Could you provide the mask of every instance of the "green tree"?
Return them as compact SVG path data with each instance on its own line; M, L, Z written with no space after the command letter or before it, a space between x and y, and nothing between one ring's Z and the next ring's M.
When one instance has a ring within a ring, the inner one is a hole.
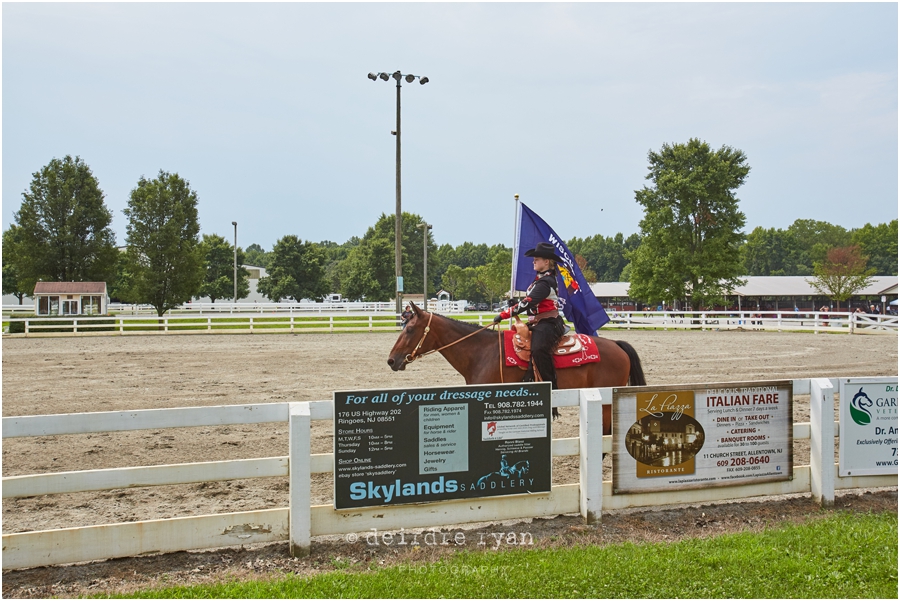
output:
M348 257L339 264L338 271L341 285L340 290L344 297L353 300L366 300L372 302L385 302L394 297L394 241L376 237L361 242L349 251Z
M136 188L132 190L127 207L124 212L128 219L127 232L127 269L132 275L134 283L125 291L125 301L152 305L159 316L198 295L203 278L203 260L199 243L198 200L196 192L190 189L189 182L179 176L161 170L157 178L152 180L141 177Z
M259 280L258 291L271 300L277 302L286 297L298 301L305 299L320 300L330 292L324 269L324 254L317 244L310 242L304 242L295 235L286 235L274 244L268 275Z
M640 244L640 238L637 234L633 234L626 239L621 232L612 237L605 237L598 234L584 239L574 238L568 243L569 249L577 255L583 256L587 266L594 274L595 279L589 279L585 272L585 276L588 282L595 281L602 282L621 281L621 273L628 262L627 253L637 248Z
M395 297L395 284L394 249L395 244L394 215L382 214L373 226L369 228L357 246L351 249L338 270L342 294L349 298L365 298L372 301L386 301ZM403 212L401 226L401 259L405 293L416 294L423 290L423 240L422 229L415 226L424 221L420 215ZM437 261L433 253L429 253L429 279L434 281L434 271ZM429 231L429 249L434 249L433 234ZM390 257L385 256L384 251L387 246L390 250Z
M31 293L37 281L111 281L115 274L117 255L115 236L111 228L112 214L105 205L103 193L89 167L78 157L67 156L62 159L52 159L50 163L34 174L28 191L23 193L23 203L13 217L18 227L13 260L10 266L15 271L18 287Z
M632 262L630 296L650 302L659 301L675 302L688 297L694 308L719 302L737 286L743 283L740 277L742 270L739 248L746 216L739 210L735 190L743 184L750 170L743 152L726 146L714 152L707 143L692 138L685 144L664 145L659 153L651 151L648 156L650 164L647 178L654 184L636 192L636 201L644 207L645 214L640 223L642 235L640 246L628 255Z
M841 302L848 300L854 293L865 288L871 283L875 270L867 268L867 259L861 252L858 246L832 248L827 252L826 258L822 263L817 262L814 267L815 279L808 282L822 294L837 302L839 311Z
M581 271L584 278L587 283L596 282L600 281L595 273L587 263L586 259L580 255L575 255L575 261Z
M747 236L746 243L740 247L745 276L778 276L801 275L793 261L797 259L798 253L794 236L788 231L772 228L766 229L758 226Z
M258 244L255 243L248 246L244 254L245 256L245 264L253 266L267 268L270 261L270 253L265 252L263 248Z
M868 223L864 226L851 232L851 238L854 245L858 245L862 253L869 257L868 266L873 269L876 275L898 275L898 220L894 219L890 223L873 226Z
M383 238L373 238L369 240L364 240L354 247L338 267L341 285L341 294L352 300L366 300L372 302L383 302L394 298L394 243Z
M788 233L792 239L792 253L787 262L793 266L796 273L787 275L812 275L814 263L825 261L827 253L831 248L849 246L851 242L850 234L845 228L822 221L807 219L797 219L788 229Z
M234 297L234 247L222 236L215 234L210 235L204 234L200 244L200 251L203 258L204 268L204 276L198 296L204 296L209 297L212 303L221 298L230 299ZM237 299L246 298L249 294L249 273L243 266L245 259L243 250L238 247L237 252L238 278Z
M23 297L33 292L33 287L30 291L23 286L19 277L18 277L15 241L20 229L14 224L2 234L2 293L13 295L18 299L19 305L23 305Z
M111 300L121 302L131 302L132 294L132 290L134 286L134 274L132 271L132 266L127 252L120 252L116 265L116 274L113 285L107 289Z
M490 262L475 268L475 282L487 301L491 303L502 298L504 294L509 292L511 280L511 264L512 258L511 251L505 250L495 251Z
M474 279L474 269L470 268L464 269L455 264L447 267L441 279L441 287L445 290L451 293L453 300L469 300L472 296L472 292L475 288Z

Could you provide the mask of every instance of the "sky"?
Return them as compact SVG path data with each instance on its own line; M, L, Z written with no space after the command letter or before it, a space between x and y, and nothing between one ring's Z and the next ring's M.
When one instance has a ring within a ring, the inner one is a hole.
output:
M304 240L345 242L395 211L396 82L369 81L368 72L401 72L430 78L428 84L404 83L401 91L402 207L431 223L436 244L513 244L515 194L565 238L637 233L643 213L634 193L647 184L648 152L695 138L744 151L752 172L737 194L747 227L786 228L797 219L817 219L851 228L891 221L898 217L898 8L896 3L624 3L272 3L2 3L2 226L7 230L35 173L55 158L80 155L99 180L120 246L125 244L127 202L140 177L155 178L161 170L181 175L198 194L201 232L232 239L236 220L241 248L257 242L267 250L284 235L295 234Z

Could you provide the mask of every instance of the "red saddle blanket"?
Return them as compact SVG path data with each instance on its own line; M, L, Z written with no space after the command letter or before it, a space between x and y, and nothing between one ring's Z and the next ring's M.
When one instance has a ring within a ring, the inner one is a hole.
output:
M563 355L554 355L554 362L556 369L563 369L573 367L578 367L587 363L600 362L601 359L598 350L594 341L591 337L579 334L575 334L581 342L582 351ZM528 363L519 358L515 353L512 342L515 332L510 330L504 330L504 349L505 365L511 367L516 366L522 368L527 368Z

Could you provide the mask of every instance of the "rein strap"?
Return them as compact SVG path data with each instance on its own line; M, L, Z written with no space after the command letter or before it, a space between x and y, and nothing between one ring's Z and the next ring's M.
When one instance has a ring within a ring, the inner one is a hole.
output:
M445 349L458 343L484 330L492 328L497 324L492 323L477 330L455 341L436 349L433 349L420 354L418 352L422 345L430 330L430 326L433 315L433 313L429 313L429 318L422 337L413 351L405 357L405 363L411 363L417 359Z

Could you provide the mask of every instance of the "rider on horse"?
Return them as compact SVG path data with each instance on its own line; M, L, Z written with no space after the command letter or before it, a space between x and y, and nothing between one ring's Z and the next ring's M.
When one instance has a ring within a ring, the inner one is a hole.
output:
M560 316L557 292L556 263L561 260L555 253L555 249L551 244L540 242L536 247L525 252L525 257L533 257L534 270L538 273L522 300L504 310L493 319L497 323L524 312L528 315L529 328L532 332L531 348L532 360L524 381L533 381L535 365L542 381L552 382L552 389L558 389L555 369L551 350L565 331L563 320Z

